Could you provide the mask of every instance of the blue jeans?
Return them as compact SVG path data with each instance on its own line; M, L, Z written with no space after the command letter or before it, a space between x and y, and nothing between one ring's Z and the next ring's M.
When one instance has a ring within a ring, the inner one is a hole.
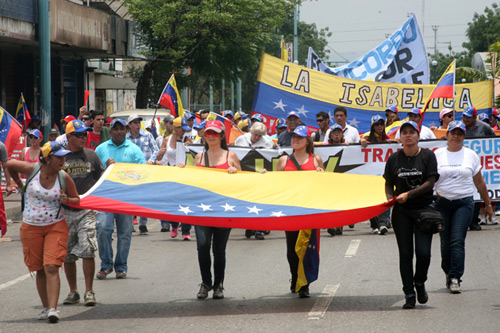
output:
M472 196L454 200L450 200L440 197L437 199L435 208L440 212L444 220L444 230L440 232L441 246L441 257L442 259L441 266L444 272L451 278L456 278L460 280L464 272L465 254L465 240L467 232L472 220L474 205L473 197Z
M181 231L182 235L189 235L192 226L189 224L182 223L181 227ZM170 223L173 228L177 228L179 225L179 223L177 222L170 222Z
M127 261L130 249L133 229L133 216L128 215L103 212L98 212L97 217L97 237L99 250L99 254L101 261L101 269L109 269L114 267L115 271L122 271L127 272ZM115 260L113 266L113 257L112 236L114 228L114 222L116 219L117 239L117 251Z
M147 224L148 218L143 217L139 217L139 225L142 226L144 225L145 227Z
M231 229L229 228L222 228L202 226L195 226L195 230L198 253L198 260L203 283L210 287L216 287L223 283L225 270L226 257L225 252L227 243ZM213 242L214 270L214 280L212 285L211 262L210 250L211 244Z
M399 254L399 263L400 273L403 284L403 292L407 295L415 295L414 287L414 283L419 284L426 283L428 270L430 265L431 257L432 234L423 233L415 224L414 216L408 211L396 204L393 209L392 216L392 223L398 246ZM416 257L415 274L413 268L413 255L414 251Z

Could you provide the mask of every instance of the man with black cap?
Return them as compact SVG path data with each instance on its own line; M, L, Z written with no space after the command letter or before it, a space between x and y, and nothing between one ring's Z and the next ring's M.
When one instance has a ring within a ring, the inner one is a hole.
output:
M412 110L408 112L408 120L417 123L420 127L420 141L425 140L427 140L436 139L436 138L433 132L427 126L421 125L420 125L422 117L421 116L421 111L417 108L413 108ZM396 133L395 137L396 141L400 142L400 128Z
M277 144L282 147L287 146L291 146L291 141L293 133L296 127L300 125L301 123L300 117L297 111L292 111L288 113L286 121L288 128L288 130L284 132L279 135Z
M73 208L65 205L64 210L66 221L68 225L68 238L67 255L64 264L64 269L69 286L70 292L62 304L74 304L80 302L80 295L77 288L77 269L76 262L78 258L82 258L82 265L85 283L85 288L84 301L86 306L94 306L96 303L95 295L93 289L93 281L95 270L95 253L97 249L96 226L96 218L97 212L93 210ZM93 128L87 127L81 120L74 120L66 125L66 131L68 142L68 150L72 153L66 154L66 160L63 166L63 170L69 174L75 183L79 195L86 193L97 181L101 175L104 169L96 153L91 149L85 148L88 133Z
M200 122L206 120L208 116L210 111L206 109L202 109L198 111L198 112L200 116Z
M133 216L123 214L103 212L98 212L97 219L97 235L99 254L101 261L101 268L96 277L99 279L105 279L115 268L117 280L126 278L128 269L127 261L130 249L133 229ZM116 118L110 122L110 129L111 139L103 143L97 147L96 152L102 164L106 167L114 163L128 163L145 164L145 159L141 149L130 141L126 139L126 123L122 119ZM115 259L113 262L113 250L112 243L115 220L116 222L116 238L118 239Z

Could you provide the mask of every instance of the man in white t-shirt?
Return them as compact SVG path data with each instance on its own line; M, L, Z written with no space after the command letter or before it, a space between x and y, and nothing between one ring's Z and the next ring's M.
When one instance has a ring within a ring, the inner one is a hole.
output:
M425 140L427 140L436 139L436 138L433 132L427 127L423 125L421 125L420 134L420 141ZM412 110L408 112L408 120L420 124L422 119L421 112L418 108L413 108ZM397 142L400 142L400 131L398 128L395 138Z
M345 143L360 143L360 136L358 130L352 126L351 126L346 123L347 117L347 112L346 108L340 106L334 109L334 114L335 122L342 127L343 130ZM323 143L328 144L328 140L331 129L330 129L325 133L325 137Z

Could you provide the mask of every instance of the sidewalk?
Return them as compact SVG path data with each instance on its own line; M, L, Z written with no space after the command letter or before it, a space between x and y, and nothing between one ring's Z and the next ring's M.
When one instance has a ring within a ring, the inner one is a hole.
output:
M22 220L21 203L21 197L20 193L14 193L7 197L4 194L4 203L7 220L8 223L15 222L19 222Z

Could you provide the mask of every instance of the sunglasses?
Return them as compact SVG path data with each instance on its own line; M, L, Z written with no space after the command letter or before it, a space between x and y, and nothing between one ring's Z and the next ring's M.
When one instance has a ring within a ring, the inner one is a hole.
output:
M220 133L218 133L214 131L208 130L210 131L205 131L205 136L210 137L215 137L219 136Z
M322 119L318 118L317 121L318 123L321 122L325 121L325 119Z
M80 119L83 121L88 121L91 119L87 117L84 117Z
M453 118L453 114L451 113L447 114L446 113L443 117Z
M87 137L87 132L81 132L79 133L71 133L71 135L77 138L80 138Z
M35 136L30 134L29 136L28 134L28 138L31 139L39 139L39 138Z

